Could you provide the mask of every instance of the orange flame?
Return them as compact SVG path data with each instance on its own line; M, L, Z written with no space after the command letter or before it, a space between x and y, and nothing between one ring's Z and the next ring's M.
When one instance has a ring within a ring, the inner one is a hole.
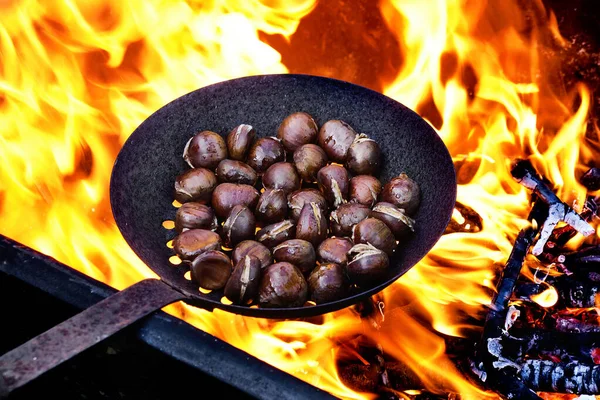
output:
M473 386L449 360L441 334L460 336L475 328L464 323L464 314L477 318L490 299L497 272L507 258L518 230L526 224L530 193L511 178L506 162L517 157L530 157L535 167L555 184L559 196L579 210L586 192L575 178L597 154L598 144L584 138L591 94L583 84L566 93L559 93L551 79L557 66L540 59L541 38L559 48L567 45L552 14L530 25L516 1L463 2L455 0L381 0L378 6L387 26L377 28L394 34L404 59L397 75L382 91L419 112L435 127L451 151L459 172L458 202L470 207L482 218L482 228L469 233L448 233L419 264L381 294L382 307L375 318L360 318L352 308L323 316L320 322L263 320L201 310L177 303L164 310L280 369L344 399L367 399L375 396L348 388L337 373L336 357L345 338L362 335L381 345L384 352L407 364L432 391L446 390L459 393L465 398L497 398ZM211 83L246 75L289 72L291 68L265 37L292 38L303 18L318 7L316 0L197 0L162 2L101 0L79 1L0 0L0 160L0 232L120 290L153 274L129 249L114 224L108 201L108 183L113 162L126 137L150 114L174 98ZM347 71L325 68L330 76L343 78ZM537 15L547 16L540 2L533 2ZM467 220L457 211L455 220Z

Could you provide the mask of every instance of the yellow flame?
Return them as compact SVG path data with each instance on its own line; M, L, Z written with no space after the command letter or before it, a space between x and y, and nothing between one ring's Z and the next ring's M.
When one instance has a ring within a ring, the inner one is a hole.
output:
M420 263L380 295L383 306L372 317L362 318L351 308L323 316L316 321L275 321L247 318L218 311L208 312L177 302L164 310L280 369L344 399L370 399L376 396L348 388L337 373L337 358L348 338L360 336L380 344L384 352L409 366L432 391L452 390L466 399L497 398L474 387L452 364L440 334L460 336L477 327L464 323L464 314L479 319L483 305L488 304L499 272L510 253L517 231L527 224L530 193L511 178L508 166L511 159L528 156L538 171L552 181L559 196L579 210L587 193L575 178L598 156L598 144L585 135L591 92L582 84L563 94L554 90L553 67L540 60L540 35L548 35L559 48L569 44L559 33L556 17L535 0L531 5L549 18L530 26L518 1L386 0L374 2L387 24L376 29L392 32L399 44L403 59L396 78L382 91L420 113L439 132L455 159L459 181L458 200L481 216L482 230L447 233ZM318 10L317 0L208 0L170 1L64 0L60 1L0 0L0 206L1 232L120 290L153 274L129 249L115 226L108 201L108 184L113 161L126 138L152 112L179 96L203 86L226 79L257 74L287 73L294 65L284 65L281 55L263 36L292 38L303 17ZM460 224L475 223L457 210L453 218ZM332 77L347 77L347 71L325 68ZM313 33L316 47L326 31Z
M531 300L543 307L552 307L557 303L558 299L558 293L554 287L550 287L540 293L531 296Z

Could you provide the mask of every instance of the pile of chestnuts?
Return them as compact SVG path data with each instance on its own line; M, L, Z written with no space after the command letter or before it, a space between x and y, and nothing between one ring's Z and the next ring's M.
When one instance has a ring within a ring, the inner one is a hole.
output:
M247 124L236 126L226 136L206 129L194 134L185 145L183 159L191 167L175 178L174 199L181 204L175 215L176 236L172 243L174 252L190 268L192 280L203 290L221 290L232 304L263 307L297 307L334 301L378 283L387 276L391 256L406 238L414 232L414 215L420 204L420 186L404 172L384 184L378 178L382 162L382 153L378 143L341 120L329 120L319 127L312 116L305 112L294 112L282 121L275 136L259 137L254 127Z

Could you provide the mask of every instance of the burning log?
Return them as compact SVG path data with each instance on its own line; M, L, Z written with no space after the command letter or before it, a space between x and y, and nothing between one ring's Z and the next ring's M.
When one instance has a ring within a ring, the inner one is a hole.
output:
M580 179L581 184L585 186L589 191L595 191L600 189L600 168L592 167L582 175Z
M521 366L520 373L520 377L526 385L537 391L550 392L582 394L597 394L600 390L600 365L596 365L584 364L579 362L559 363L542 360L527 360Z
M541 200L545 202L549 207L548 217L544 222L539 237L531 253L537 256L541 254L554 229L559 222L563 221L569 225L578 232L585 236L589 236L595 233L594 228L578 213L565 203L560 200L548 185L537 173L529 161L520 159L513 164L511 171L512 176L521 184L527 188L535 192Z
M486 319L481 340L478 351L477 373L483 381L491 385L496 390L509 398L516 398L526 400L537 400L541 398L523 382L517 375L514 362L504 357L502 353L502 348L499 342L506 333L514 321L515 315L508 306L509 301L513 292L525 258L535 237L536 231L531 226L520 231L506 264L501 278L497 286L497 293L493 300L490 311Z
M548 278L545 282L551 285L556 289L558 296L557 307L584 308L596 307L600 302L600 283L592 281L586 281L574 279L570 276L566 275L561 276L553 279ZM529 301L531 297L544 291L547 287L534 283L523 283L516 287L515 292L515 298Z
M583 322L578 319L571 317L556 317L555 330L562 332L570 332L593 333L600 333L600 325L597 323L595 324ZM598 318L597 314L595 318ZM600 348L600 342L599 345Z

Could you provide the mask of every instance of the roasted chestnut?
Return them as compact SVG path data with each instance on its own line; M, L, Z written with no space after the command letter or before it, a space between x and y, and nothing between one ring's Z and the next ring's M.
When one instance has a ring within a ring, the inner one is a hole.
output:
M174 186L174 196L177 201L181 203L192 202L196 202L204 204L210 203L212 194L218 183L215 174L210 170L203 168L192 168L177 176Z
M317 259L321 264L330 263L338 264L343 266L347 264L348 260L348 253L354 245L350 238L342 237L329 237L320 244L317 249Z
M253 186L255 185L258 178L257 172L244 162L230 159L223 159L218 165L216 169L216 176L219 182L223 183L227 182L232 183L247 184Z
M253 240L245 240L241 242L233 249L232 256L233 263L236 264L240 262L244 257L249 256L253 256L257 258L260 262L262 269L273 263L272 253L269 248L257 241Z
M393 178L385 184L381 194L381 201L392 203L397 207L405 210L406 214L413 215L420 205L420 187L416 182L405 173L401 173L401 174Z
M371 211L370 207L357 203L346 203L342 204L330 214L330 229L333 235L338 236L351 236L353 227L358 223L368 217Z
M290 214L290 218L295 221L299 218L301 211L305 204L310 203L315 203L322 210L324 214L328 214L329 207L326 199L322 192L317 189L311 188L305 188L292 192L288 197L288 203Z
M309 299L313 301L317 304L321 304L338 300L344 298L348 289L348 279L342 266L334 263L325 263L318 266L311 272L307 280L309 295Z
M391 203L383 202L379 202L372 209L369 216L376 218L384 222L391 230L397 240L404 238L414 231L414 225L415 221L413 219L406 215L404 211L395 206Z
M221 183L213 190L211 204L218 218L226 218L234 207L237 205L243 205L254 211L259 199L260 194L256 188L250 185L245 184Z
M347 201L348 197L349 181L349 173L343 166L336 164L330 164L320 169L317 175L318 186L323 193L329 204L332 208L336 208L343 203Z
M280 262L271 265L262 270L262 275L258 293L259 305L263 307L299 307L304 305L307 299L308 291L308 286L305 278L300 269L288 262Z
M288 208L287 197L285 193L282 189L266 189L260 196L255 211L256 218L261 224L266 225L281 221L287 218L288 214Z
M211 250L217 250L221 248L222 241L219 235L212 231L204 229L189 229L177 235L173 241L173 248L176 254L183 260L191 260L203 252Z
M229 158L240 161L245 161L250 148L254 142L256 137L256 132L252 125L245 124L240 124L229 132L227 136L227 146Z
M175 218L175 230L180 233L185 229L192 229L197 228L201 229L216 230L217 226L217 219L213 209L206 205L195 202L189 202L181 205L177 210Z
M193 168L198 168L200 167L214 170L221 160L225 159L228 155L226 143L222 136L212 131L205 130L197 133L188 141L185 147L183 155L184 160Z
M293 264L296 266L305 274L309 273L315 266L316 260L316 254L314 246L308 241L301 239L291 239L283 242L273 248L273 256L277 262L288 262Z
M316 144L308 143L310 144L305 144L296 149L293 155L294 164L301 178L306 182L316 182L317 178L317 174L320 169L327 165L328 159L324 150Z
M318 247L321 242L327 238L328 230L328 225L327 218L323 212L316 203L312 203L305 204L296 223L296 229L295 238L306 240L311 243L314 247Z
M376 177L369 175L358 175L350 178L349 189L349 201L365 205L372 208L378 200L382 187L381 182Z
M355 138L348 150L346 162L347 167L354 175L378 175L380 171L382 154L379 144L362 133Z
M323 149L331 161L339 163L344 163L346 160L348 151L357 135L356 131L348 124L341 120L329 120L322 125L317 136L317 142Z
M261 137L256 140L250 149L248 154L247 163L249 165L260 174L264 173L271 165L285 160L285 151L283 145L277 138L271 137Z
M257 295L260 282L261 270L261 261L256 257L251 255L247 255L236 263L232 273L225 286L224 291L224 295L234 304L242 305L249 304Z
M389 258L386 253L369 244L357 244L349 252L350 258L346 268L346 272L351 282L360 285L369 285L381 282L387 274L389 269Z
M369 244L389 255L393 253L396 247L396 241L392 232L384 222L376 218L370 217L364 219L354 226L353 230L352 239L355 244Z
M283 120L278 129L277 136L282 142L285 149L286 150L293 153L297 148L305 144L314 142L316 138L318 127L312 116L305 112L296 112L289 115Z
M256 227L256 221L254 213L247 207L243 205L235 205L232 209L222 228L223 235L223 239L225 246L232 248L243 240L250 240L254 238Z
M289 220L290 219L268 225L259 230L256 234L256 240L270 249L287 240L295 237L296 227L293 221Z
M221 251L215 250L211 250L200 254L193 260L190 267L192 280L197 283L202 288L210 290L215 290L223 288L225 286L231 275L232 267L230 258L226 254Z
M267 189L282 189L287 194L299 189L301 184L300 176L296 170L294 164L286 162L277 162L270 166L264 173L262 177L262 184Z

